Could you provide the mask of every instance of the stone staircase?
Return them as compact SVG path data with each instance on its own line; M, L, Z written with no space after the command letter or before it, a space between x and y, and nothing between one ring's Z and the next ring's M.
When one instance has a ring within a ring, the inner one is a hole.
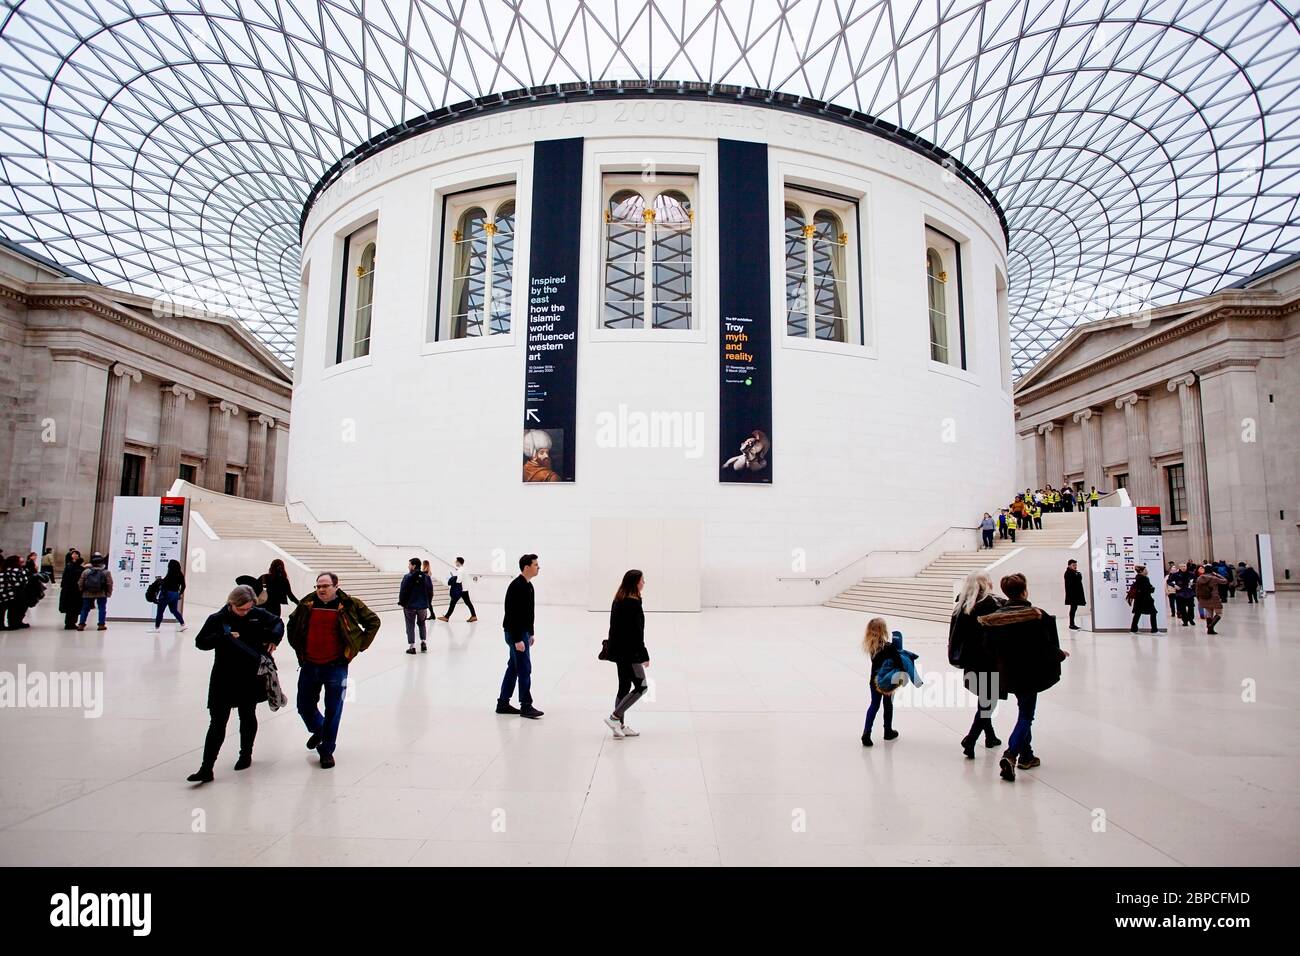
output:
M403 573L383 572L349 545L322 545L305 524L290 522L285 506L222 495L205 491L196 496L192 506L220 539L265 539L292 556L316 574L330 570L339 576L341 589L358 598L377 613L397 609L397 597ZM434 608L444 610L449 600L449 589L434 573ZM261 574L266 568L250 568L248 574Z
M994 537L994 549L944 552L912 578L865 578L827 602L825 606L854 610L867 614L889 615L931 621L946 621L950 618L956 589L968 573L986 568L1020 548L1049 549L1070 549L1086 529L1085 514L1081 513L1043 514L1043 530L1018 530L1016 543Z

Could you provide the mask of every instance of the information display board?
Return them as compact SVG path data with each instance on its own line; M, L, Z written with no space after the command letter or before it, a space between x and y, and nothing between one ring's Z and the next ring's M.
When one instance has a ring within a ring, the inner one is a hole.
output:
M1168 603L1164 595L1163 541L1159 509L1152 507L1100 507L1088 509L1087 514L1092 629L1096 631L1129 630L1132 625L1133 608L1126 600L1129 589L1136 579L1136 566L1145 565L1154 590L1153 598L1157 615L1157 628L1165 630L1168 624ZM1138 627L1149 630L1150 618L1143 618Z
M146 591L155 578L164 576L170 559L178 560L185 568L187 529L187 499L180 497L118 496L114 498L112 524L107 567L114 579L114 591L108 602L108 617L113 620L153 620L156 607L145 599Z

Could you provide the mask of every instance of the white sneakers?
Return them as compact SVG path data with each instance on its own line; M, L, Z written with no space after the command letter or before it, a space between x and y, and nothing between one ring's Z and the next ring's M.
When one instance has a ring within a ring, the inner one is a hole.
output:
M177 629L178 633L183 632L187 630L187 625L181 623Z
M623 736L628 737L634 737L639 736L639 732L633 729L624 723L621 728Z
M611 715L604 718L604 723L611 731L615 739L625 737L625 733L621 723Z

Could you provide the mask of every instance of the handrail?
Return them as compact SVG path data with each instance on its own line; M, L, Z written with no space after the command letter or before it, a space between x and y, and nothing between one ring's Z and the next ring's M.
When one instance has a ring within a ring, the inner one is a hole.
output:
M286 506L290 504L301 505L318 524L340 523L346 524L355 532L376 548L404 548L415 549L427 554L441 563L449 569L454 568L454 561L448 561L426 545L417 543L381 544L375 541L349 521L342 519L320 519L306 502L300 498L293 501L286 501ZM469 575L471 580L476 580L481 577L510 577L509 573L495 572L474 572Z
M777 581L811 581L819 585L824 580L828 580L841 574L849 568L867 559L876 554L893 554L916 553L924 551L951 531L956 530L979 530L979 526L950 526L937 535L921 548L915 549L875 549L860 557L853 560L838 570L825 575L778 576Z

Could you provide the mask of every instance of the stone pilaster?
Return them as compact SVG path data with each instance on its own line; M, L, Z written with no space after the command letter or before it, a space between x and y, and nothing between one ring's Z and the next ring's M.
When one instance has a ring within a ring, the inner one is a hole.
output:
M1087 492L1093 487L1104 488L1104 460L1100 409L1087 408L1075 413L1072 420L1080 425L1082 432L1084 487Z
M1259 358L1235 356L1196 370L1201 411L1210 514L1209 524L1215 553L1202 557L1252 561L1256 553L1255 534L1272 532L1276 540L1278 528L1271 523L1277 518L1285 498L1270 501L1270 489L1266 477L1264 442L1278 437L1263 434L1262 407L1258 374Z
M159 435L159 449L151 474L151 494L162 496L166 494L179 474L183 429L185 402L195 400L195 391L178 384L164 384L161 390L161 409Z
M117 362L109 370L104 412L104 424L101 438L92 549L106 553L111 535L112 510L113 500L121 491L126 422L131 382L140 383L142 372Z
M248 443L246 477L243 496L255 500L266 500L264 491L265 463L268 427L274 428L275 423L273 419L263 414L250 414L248 421Z
M1042 488L1048 479L1047 456L1047 445L1045 435L1041 426L1034 432L1035 451L1034 488Z
M263 482L263 499L268 501L275 502L282 500L282 493L276 486L278 448L284 423L277 423L268 429L265 466Z
M204 487L224 494L230 416L239 413L238 407L227 401L214 399L209 401L209 410L207 458L204 468Z
M1045 487L1048 483L1058 490L1063 482L1064 462L1064 436L1062 426L1055 422L1048 422L1038 427L1038 434L1043 437L1044 449L1044 474L1040 474L1039 487Z
M1180 422L1187 509L1187 557L1200 556L1209 557L1214 556L1210 522L1210 510L1200 392L1196 376L1190 373L1170 380L1167 384L1168 391L1179 393L1181 417Z
M1116 400L1116 407L1124 412L1125 418L1128 459L1128 494L1135 505L1158 505L1160 501L1150 450L1147 395L1133 392Z

